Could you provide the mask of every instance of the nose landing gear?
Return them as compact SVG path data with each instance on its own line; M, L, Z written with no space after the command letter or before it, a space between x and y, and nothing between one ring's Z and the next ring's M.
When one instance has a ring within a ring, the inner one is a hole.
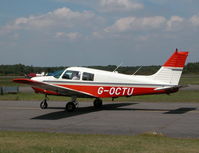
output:
M48 98L46 94L44 99L40 104L40 108L43 109L47 109L48 107L48 103L47 102Z

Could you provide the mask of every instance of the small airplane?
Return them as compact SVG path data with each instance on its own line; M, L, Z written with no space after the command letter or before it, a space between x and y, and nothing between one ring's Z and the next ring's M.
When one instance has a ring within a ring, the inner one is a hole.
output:
M24 76L27 78L38 77L40 77L45 76L45 72L41 72L43 73L30 73Z
M82 67L70 67L58 72L52 76L34 77L30 79L24 78L14 79L13 81L17 83L21 83L30 85L34 89L36 93L41 93L45 95L44 99L40 105L41 109L46 109L48 106L47 102L48 98L47 96L50 95L66 96L71 97L71 101L67 102L66 107L66 111L72 112L76 109L78 105L77 98L95 98L93 104L95 108L100 108L102 105L102 98L109 98L128 97L140 95L161 94L168 94L173 93L178 91L182 86L178 85L189 52L180 51L176 50L172 55L162 66L155 74L146 76L147 75L132 75L122 74L115 71L113 72Z

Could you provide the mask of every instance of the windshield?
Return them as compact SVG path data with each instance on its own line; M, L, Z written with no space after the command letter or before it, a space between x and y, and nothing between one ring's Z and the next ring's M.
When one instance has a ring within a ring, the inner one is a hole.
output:
M48 75L51 76L52 76L56 78L59 78L64 71L65 70L59 70L54 72L50 74Z

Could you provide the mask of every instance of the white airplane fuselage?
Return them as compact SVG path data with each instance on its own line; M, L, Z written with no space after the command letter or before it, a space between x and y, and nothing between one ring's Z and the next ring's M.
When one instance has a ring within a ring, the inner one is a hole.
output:
M121 74L116 72L112 72L81 67L71 67L66 69L65 69L61 75L57 78L50 76L38 77L32 78L32 80L47 83L64 88L67 88L71 90L84 93L90 97L95 97L104 98L111 97L130 96L149 94L154 94L163 93L166 91L162 90L156 90L154 89L169 87L174 86L176 86L162 81L156 80L151 76L131 75ZM71 78L63 78L64 74L68 72L78 72L80 75L79 79L74 80ZM84 79L84 73L85 73L93 75L93 79L92 80ZM57 94L59 93L54 93Z

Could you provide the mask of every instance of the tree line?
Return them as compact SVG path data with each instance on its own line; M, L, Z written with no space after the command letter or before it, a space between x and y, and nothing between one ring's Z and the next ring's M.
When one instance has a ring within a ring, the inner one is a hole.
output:
M67 66L51 67L42 67L28 66L21 64L17 64L13 65L0 65L0 76L14 76L18 75L22 76L31 73L39 73L43 72L47 73L51 73L55 71L67 68ZM140 68L140 66L123 66L119 67L116 71L118 71L119 73L130 74L134 74L139 68L139 71L135 74L144 75L149 75L154 73L161 67L153 65L151 66L144 66ZM199 62L194 62L196 63L188 63L185 67L183 73L186 74L199 74ZM107 66L87 66L85 67L93 68L97 69L110 71L114 71L117 67L116 65L109 65Z

